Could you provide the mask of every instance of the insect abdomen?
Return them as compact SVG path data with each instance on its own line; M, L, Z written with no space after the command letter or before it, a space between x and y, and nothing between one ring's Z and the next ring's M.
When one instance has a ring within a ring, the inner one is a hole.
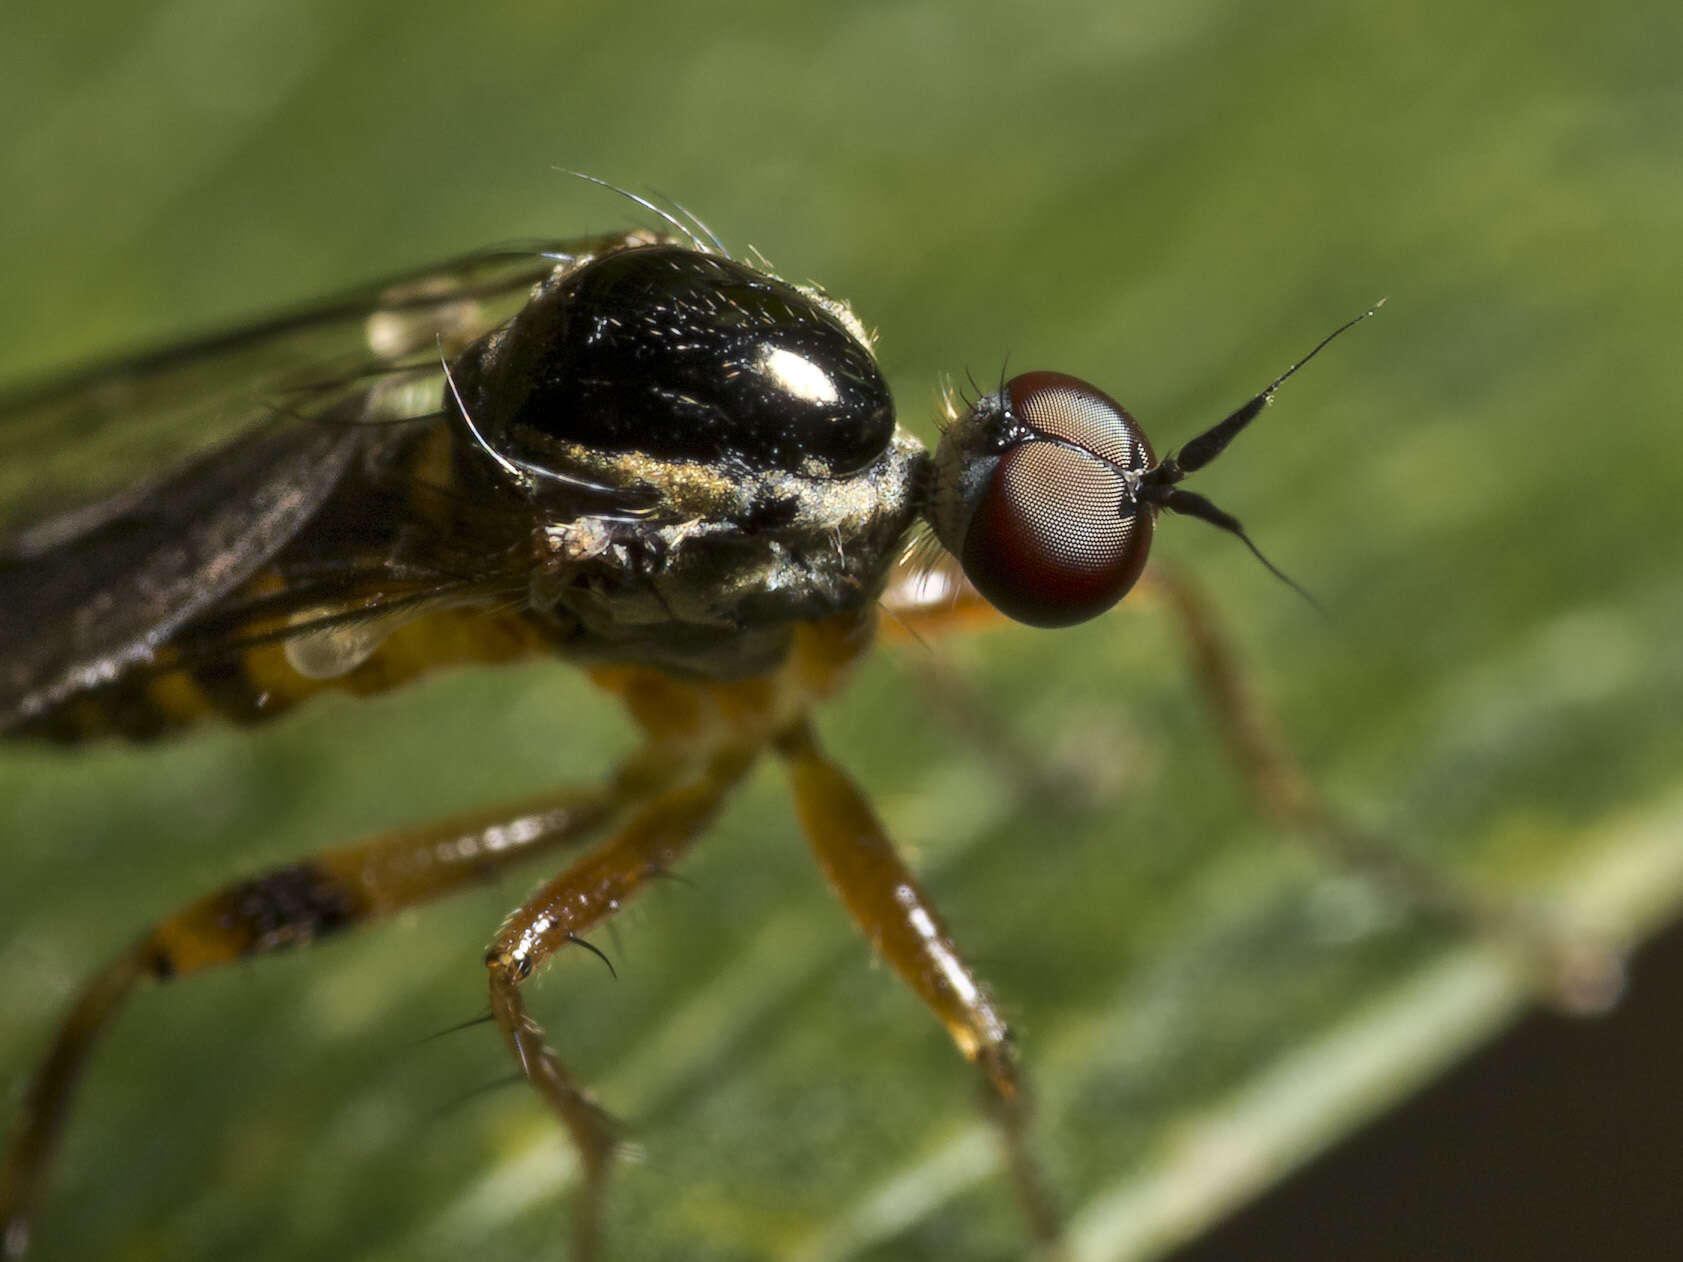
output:
M339 691L361 696L379 694L446 667L505 662L556 651L553 637L539 621L519 610L490 612L472 607L437 610L395 627L354 667L332 676L311 676L297 670L285 644L268 642L216 660L185 665L169 647L161 651L157 662L114 682L81 692L5 734L71 743L109 736L142 742L169 736L206 720L248 725L271 719L324 692Z

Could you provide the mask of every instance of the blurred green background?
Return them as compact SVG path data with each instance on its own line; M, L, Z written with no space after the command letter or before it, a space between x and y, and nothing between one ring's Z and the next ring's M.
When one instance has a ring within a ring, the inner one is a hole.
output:
M1209 423L1378 296L1391 304L1307 371L1199 485L1332 610L1324 622L1215 531L1170 521L1157 554L1202 579L1314 779L1338 806L1470 885L1637 935L1669 914L1683 887L1683 697L1677 245L1683 207L1682 19L1675 4L1417 3L587 4L177 0L0 7L0 379L200 328L486 243L622 226L627 204L557 172L560 165L679 198L742 249L851 299L871 327L906 420L927 432L938 374L1053 367L1098 381L1139 416L1162 450ZM1314 861L1252 814L1191 688L1168 616L1147 603L1070 632L1003 631L950 647L882 653L822 720L829 743L872 792L1016 1025L1040 1104L1036 1141L1082 1259L1141 1257L1179 1241L1511 1016L1524 989L1513 963ZM871 959L803 854L774 768L765 770L676 884L644 898L609 939L620 980L578 952L537 984L533 1004L568 1060L628 1124L645 1157L615 1178L609 1221L614 1258L1016 1258L1023 1237L964 1071L936 1027ZM39 1258L525 1258L558 1256L567 1214L562 1140L524 1091L457 1101L507 1069L486 1031L418 1041L483 1009L481 945L536 872L350 941L140 996L99 1054L40 1225ZM564 667L467 674L364 705L329 701L255 735L210 730L170 748L0 752L0 1084L13 1094L78 982L154 916L232 875L368 831L598 773L630 742L625 725ZM1089 792L1048 800L1015 790L924 690L932 656L959 669L1000 731L1076 771Z

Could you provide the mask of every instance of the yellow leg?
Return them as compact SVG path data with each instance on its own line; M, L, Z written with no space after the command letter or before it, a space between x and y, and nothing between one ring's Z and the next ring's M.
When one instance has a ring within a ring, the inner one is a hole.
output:
M584 840L632 804L665 787L681 767L667 751L652 746L623 766L604 789L570 789L420 827L404 829L329 850L228 886L158 922L91 980L67 1015L29 1085L0 1167L0 1253L19 1257L27 1247L31 1216L80 1077L103 1030L137 983L172 979L243 958L306 944L484 881L512 862Z
M1246 683L1231 648L1197 586L1180 574L1160 569L1152 571L1152 586L1163 594L1182 625L1196 680L1260 813L1300 837L1335 864L1367 876L1470 931L1513 943L1528 955L1543 995L1564 1012L1592 1015L1603 1012L1615 1001L1623 985L1624 968L1622 956L1606 942L1541 919L1510 903L1488 898L1409 856L1392 842L1359 829L1323 800L1291 755Z
M783 734L776 747L785 760L800 820L823 872L866 938L943 1025L961 1053L981 1069L992 1115L999 1125L1012 1178L1037 1242L1047 1245L1058 1236L1057 1217L1027 1145L1027 1102L1009 1031L978 978L961 956L940 915L898 854L859 789L818 747L809 725L802 721Z

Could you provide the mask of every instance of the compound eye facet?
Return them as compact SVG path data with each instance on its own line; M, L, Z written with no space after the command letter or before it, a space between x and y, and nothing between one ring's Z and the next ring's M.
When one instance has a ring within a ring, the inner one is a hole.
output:
M1060 373L1034 372L1011 379L1000 392L1008 432L1021 436L999 454L991 474L978 487L959 554L966 574L985 598L1014 620L1041 627L1069 626L1105 612L1125 595L1144 569L1154 528L1153 508L1137 502L1126 474L1143 472L1155 459L1136 421L1113 399L1080 379Z

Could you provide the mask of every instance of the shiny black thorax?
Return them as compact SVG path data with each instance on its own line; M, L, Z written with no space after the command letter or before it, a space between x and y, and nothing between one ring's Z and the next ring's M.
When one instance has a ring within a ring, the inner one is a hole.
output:
M477 494L523 495L532 507L535 560L531 591L533 615L551 619L568 652L591 659L642 662L693 674L730 677L766 668L782 654L794 624L860 608L878 593L902 535L916 517L927 454L895 425L892 400L862 332L843 305L725 257L665 244L622 249L557 269L513 319L464 353L452 366L457 477Z
M894 433L893 404L869 348L812 295L730 259L667 244L617 251L551 280L480 356L477 368L485 413L474 418L485 432L543 455L547 439L604 452L639 452L658 458L842 476L859 471L880 455Z

